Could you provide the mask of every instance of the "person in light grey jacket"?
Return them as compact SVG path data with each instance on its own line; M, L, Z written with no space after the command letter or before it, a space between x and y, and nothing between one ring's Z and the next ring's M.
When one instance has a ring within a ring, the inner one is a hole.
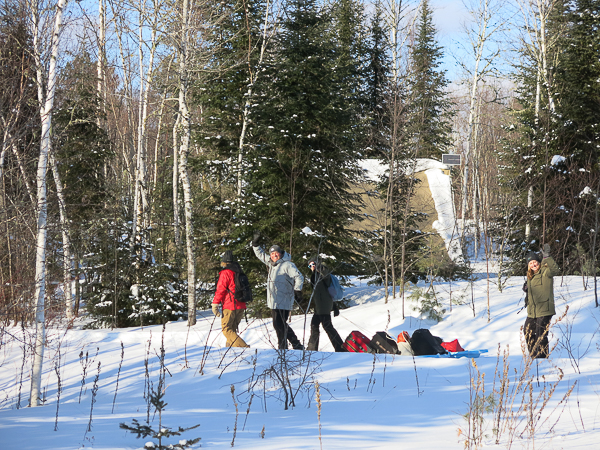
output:
M257 231L252 242L254 253L268 267L267 290L267 305L272 310L273 326L277 335L279 349L288 349L287 340L291 344L293 349L303 350L303 346L290 326L287 321L293 306L294 299L302 301L302 290L304 278L291 259L291 256L277 245L271 246L267 254L258 244L260 235Z

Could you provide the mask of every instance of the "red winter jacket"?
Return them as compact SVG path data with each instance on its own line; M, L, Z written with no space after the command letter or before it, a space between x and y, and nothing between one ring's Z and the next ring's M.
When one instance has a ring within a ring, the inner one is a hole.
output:
M215 294L212 304L222 304L222 308L230 310L246 309L246 303L238 301L234 298L235 288L235 272L228 267L220 272Z

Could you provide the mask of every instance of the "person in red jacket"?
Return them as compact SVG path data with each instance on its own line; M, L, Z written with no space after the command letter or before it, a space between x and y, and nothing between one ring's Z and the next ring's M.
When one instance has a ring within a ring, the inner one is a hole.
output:
M247 308L245 303L235 299L235 275L241 271L241 267L234 259L232 251L228 250L222 255L221 264L223 268L219 274L215 295L212 304L212 310L216 317L221 317L222 332L226 339L226 345L229 347L250 347L238 334L238 327L244 315L244 310ZM222 315L219 309L219 305L222 305Z

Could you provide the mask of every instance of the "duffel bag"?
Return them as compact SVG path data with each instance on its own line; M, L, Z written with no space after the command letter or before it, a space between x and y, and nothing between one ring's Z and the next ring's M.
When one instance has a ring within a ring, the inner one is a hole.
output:
M343 348L349 352L370 353L374 352L370 345L370 339L363 334L359 331L352 331L348 336L343 344Z
M384 332L377 332L371 339L370 345L374 349L376 353L400 354L397 343L394 340L388 333Z

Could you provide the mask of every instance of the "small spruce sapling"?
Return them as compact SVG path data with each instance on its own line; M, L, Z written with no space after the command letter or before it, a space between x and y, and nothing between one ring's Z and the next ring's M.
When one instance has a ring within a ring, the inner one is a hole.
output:
M442 308L443 305L437 297L434 290L427 290L425 293L421 288L416 288L409 297L411 299L417 301L417 305L413 306L413 310L417 311L428 318L437 322L442 321L446 310Z
M159 414L159 419L158 430L155 430L152 426L140 423L135 419L132 420L133 424L120 423L120 428L137 435L136 438L145 438L149 436L153 439L158 440L158 444L151 442L146 443L144 448L161 450L174 449L187 449L201 440L201 438L196 438L189 440L183 439L175 444L163 444L163 438L169 438L175 436L179 436L183 433L200 426L199 424L186 428L179 427L175 430L162 425L161 420L162 412L165 408L167 404L163 399L165 394L163 389L156 389L151 389L150 398L151 403Z
M147 442L143 448L160 450L175 449L186 449L197 443L202 438L197 438L189 440L183 439L176 444L168 444L163 445L162 438L169 438L175 436L179 436L183 433L200 426L199 424L186 428L180 427L175 431L168 427L162 425L162 413L168 404L164 401L165 391L165 373L167 370L164 364L165 359L164 336L165 327L163 324L163 341L161 345L159 361L160 361L160 373L157 389L152 385L148 387L148 400L158 414L158 430L156 430L148 424L141 424L134 418L131 425L120 423L120 428L131 432L137 435L136 438L144 438L149 436L153 439L158 439L158 444Z

